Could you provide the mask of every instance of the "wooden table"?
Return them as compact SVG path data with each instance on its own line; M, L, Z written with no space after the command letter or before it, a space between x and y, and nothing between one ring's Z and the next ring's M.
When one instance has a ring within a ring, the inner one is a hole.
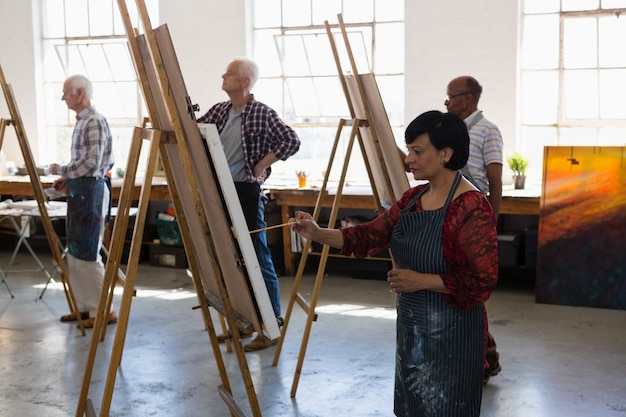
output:
M286 223L293 215L294 207L310 208L315 207L319 193L318 189L309 188L293 189L286 188L280 189L268 189L269 196L281 207L281 217L282 223ZM540 189L515 190L505 187L503 192L500 214L526 215L539 215L540 207ZM366 190L362 189L357 191L349 191L342 194L339 209L354 209L377 210L377 205L371 192ZM295 271L295 261L292 249L291 232L288 227L283 227L282 233L283 243L284 266L286 275L293 275ZM336 195L327 193L322 200L322 207L332 207Z
M29 176L22 176L14 175L12 176L4 176L0 177L0 195L23 196L35 196L31 185ZM171 201L168 188L167 183L164 177L153 177L150 194L150 200L159 201ZM112 179L112 196L114 200L119 199L120 192L122 187L123 179ZM50 175L46 176L39 176L44 189L49 188L58 176ZM141 179L135 183L132 194L133 201L139 199L143 179Z
M272 188L267 190L271 199L275 200L281 208L281 215L282 223L286 223L292 215L295 207L311 208L316 206L319 189L309 188ZM505 186L500 210L500 214L521 215L539 215L540 207L540 188L530 188L523 190L516 190ZM365 187L346 187L342 195L340 209L352 209L377 210L377 205L369 188ZM30 176L5 176L0 178L0 195L11 195L30 196L34 195L30 182ZM295 261L292 249L291 233L288 227L283 227L282 236L285 274L293 275L295 271ZM171 201L166 181L164 177L154 177L151 186L150 200L159 201ZM113 187L113 199L118 199L123 179L114 179L112 183ZM321 207L332 207L335 196L331 191L324 196ZM41 176L40 179L44 188L49 188L57 176ZM140 179L133 188L133 199L138 200L142 184Z

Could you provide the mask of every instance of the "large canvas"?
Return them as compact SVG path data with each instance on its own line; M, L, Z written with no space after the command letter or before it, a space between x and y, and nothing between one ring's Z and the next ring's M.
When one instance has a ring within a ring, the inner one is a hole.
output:
M259 333L263 330L271 338L278 338L280 334L252 243L229 170L226 176L216 177L216 170L225 169L215 165L227 165L224 154L214 147L209 161L205 143L193 113L189 107L187 92L167 26L163 25L153 30L159 47L170 84L174 91L169 92L175 100L177 111L176 117L180 120L185 135L188 154L197 176L198 191L210 231L209 247L205 245L204 231L193 196L185 177L183 165L177 144L165 144L165 150L174 175L173 181L176 185L194 247L185 249L197 259L202 282L211 300L222 299L215 281L218 277L209 254L214 252L217 256L221 274L233 308L238 316L247 319ZM154 86L157 79L144 36L139 36L137 40L143 59L147 60L145 67L149 79L153 80L150 84ZM161 95L151 90L162 130L169 130L168 116ZM203 126L209 142L220 141L215 126Z
M536 280L536 302L581 306L626 309L626 147L579 147L546 147L544 154L544 175L539 226Z

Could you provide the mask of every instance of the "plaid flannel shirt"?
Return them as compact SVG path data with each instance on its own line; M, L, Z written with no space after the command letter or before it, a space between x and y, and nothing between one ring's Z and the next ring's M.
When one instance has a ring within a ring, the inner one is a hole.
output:
M92 105L79 113L76 117L77 121L72 136L71 155L71 159L68 164L59 166L58 170L58 174L68 178L74 179L84 177L91 177L102 178L112 167L114 163L114 158L112 152L112 137L108 123L104 116L97 112Z
M297 152L300 145L300 140L294 130L282 121L276 112L268 106L255 100L252 93L242 112L242 132L243 150L246 167L248 182L258 182L262 184L271 174L271 168L267 169L258 179L253 176L253 168L267 153L274 153L278 159L285 160ZM197 123L208 123L215 124L220 134L226 123L232 103L228 101L215 104L204 115L197 119Z

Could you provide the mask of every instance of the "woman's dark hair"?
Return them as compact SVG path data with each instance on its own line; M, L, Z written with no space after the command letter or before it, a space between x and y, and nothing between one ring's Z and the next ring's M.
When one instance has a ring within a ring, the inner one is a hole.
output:
M469 143L470 141L467 127L465 123L458 115L451 113L443 113L436 110L432 110L421 114L412 121L407 127L405 131L405 141L407 145L414 141L420 135L427 133L433 145L438 151L448 147L454 151L451 159L443 165L450 170L458 170L462 168L466 165L469 155Z

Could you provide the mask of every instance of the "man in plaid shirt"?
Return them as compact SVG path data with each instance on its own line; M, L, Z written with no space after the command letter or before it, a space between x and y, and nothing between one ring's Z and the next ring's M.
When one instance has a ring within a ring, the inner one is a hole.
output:
M232 60L222 77L222 88L228 95L231 100L215 104L197 122L215 124L219 133L249 231L266 227L264 216L264 195L260 187L271 173L271 165L276 161L285 160L297 152L301 143L294 130L284 123L275 111L268 106L255 100L251 91L257 80L259 71L255 62L246 58ZM278 279L267 243L265 231L263 231L252 235L252 239L264 279L278 324L282 326L279 286ZM276 344L278 340L271 340L260 333L254 340L244 346L245 351L261 350Z
M80 314L86 328L93 327L98 307L105 272L100 253L106 220L110 212L110 180L107 175L114 163L112 152L112 138L107 120L91 104L93 89L91 82L84 75L73 75L66 80L63 87L63 99L68 107L76 113L76 124L73 130L70 161L66 165L50 164L50 173L62 176L53 183L53 187L58 190L67 187L67 201L66 234L68 254L67 258L71 287L80 311L62 316L61 321L65 322L77 320L76 314ZM108 318L108 324L118 321L115 312L111 311Z

